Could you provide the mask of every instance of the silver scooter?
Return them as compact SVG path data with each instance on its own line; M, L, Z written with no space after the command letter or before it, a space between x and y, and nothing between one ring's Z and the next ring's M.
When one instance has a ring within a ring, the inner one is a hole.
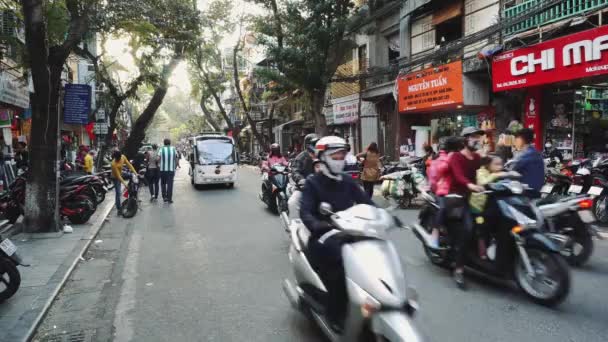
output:
M335 228L335 232L352 237L351 242L344 245L342 251L347 292L347 309L343 328L339 331L332 327L325 315L325 304L318 298L327 295L327 290L319 276L313 269L306 254L310 232L298 218L290 222L291 245L289 255L295 274L295 283L287 278L283 284L284 291L294 307L308 316L317 324L331 342L364 341L419 342L423 340L413 323L413 316L418 307L414 290L406 287L406 282L399 256L394 246L386 237L386 233L389 229L402 226L398 221L384 210L372 206L360 204L338 213L332 213L330 204L322 203L320 209L321 215L326 215Z

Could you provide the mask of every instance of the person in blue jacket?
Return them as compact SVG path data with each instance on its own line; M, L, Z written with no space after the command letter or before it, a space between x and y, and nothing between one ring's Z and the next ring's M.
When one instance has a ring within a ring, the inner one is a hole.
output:
M319 140L315 146L316 155L320 163L320 172L310 175L307 179L303 193L300 211L300 217L304 224L311 232L311 236L308 248L308 254L312 265L328 288L329 293L327 297L328 316L337 327L341 327L344 319L346 307L346 288L341 249L345 242L338 230L334 229L326 217L319 212L320 203L326 203L330 204L334 212L339 212L347 209L357 204L365 204L374 205L372 201L352 179L343 174L348 146L344 139L334 136L328 136Z
M544 161L540 152L533 146L534 136L534 132L528 128L524 128L515 133L515 147L521 152L515 160L512 170L521 174L521 182L528 185L534 192L532 197L540 197L540 191L544 183L545 177Z

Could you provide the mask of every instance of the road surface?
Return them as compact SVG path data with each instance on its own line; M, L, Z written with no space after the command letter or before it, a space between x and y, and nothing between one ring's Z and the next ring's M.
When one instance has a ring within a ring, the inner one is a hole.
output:
M292 309L282 292L280 281L291 273L287 257L288 241L278 218L267 211L258 199L259 176L252 168L242 167L236 189L218 187L197 191L190 185L186 170L177 172L174 204L150 203L147 191L142 190L143 208L134 219L116 218L113 213L90 250L78 267L52 307L37 333L36 341L59 341L69 337L73 341L261 341L321 341L316 328ZM421 309L415 321L430 341L533 341L537 342L608 341L608 244L599 241L589 266L573 271L572 291L566 302L554 310L533 304L518 291L477 278L469 278L469 290L464 292L456 288L446 271L430 265L412 234L407 231L395 231L392 236L402 256L408 280L419 291ZM400 211L399 215L407 222L415 218L416 211Z

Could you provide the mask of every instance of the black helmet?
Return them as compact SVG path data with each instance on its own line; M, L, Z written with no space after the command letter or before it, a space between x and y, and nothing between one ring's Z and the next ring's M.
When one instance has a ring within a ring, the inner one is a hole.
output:
M311 152L314 152L315 147L316 143L320 138L316 133L309 133L311 134L307 134L304 139L304 147Z

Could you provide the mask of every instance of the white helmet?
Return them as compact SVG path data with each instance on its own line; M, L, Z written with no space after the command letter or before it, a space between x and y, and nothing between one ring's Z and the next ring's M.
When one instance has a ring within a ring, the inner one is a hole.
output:
M327 136L318 140L315 146L315 150L316 158L322 162L321 171L324 175L332 179L341 180L341 173L343 172L345 164L345 160L335 160L330 157L333 153L344 151L348 151L348 145L344 139L336 136Z

